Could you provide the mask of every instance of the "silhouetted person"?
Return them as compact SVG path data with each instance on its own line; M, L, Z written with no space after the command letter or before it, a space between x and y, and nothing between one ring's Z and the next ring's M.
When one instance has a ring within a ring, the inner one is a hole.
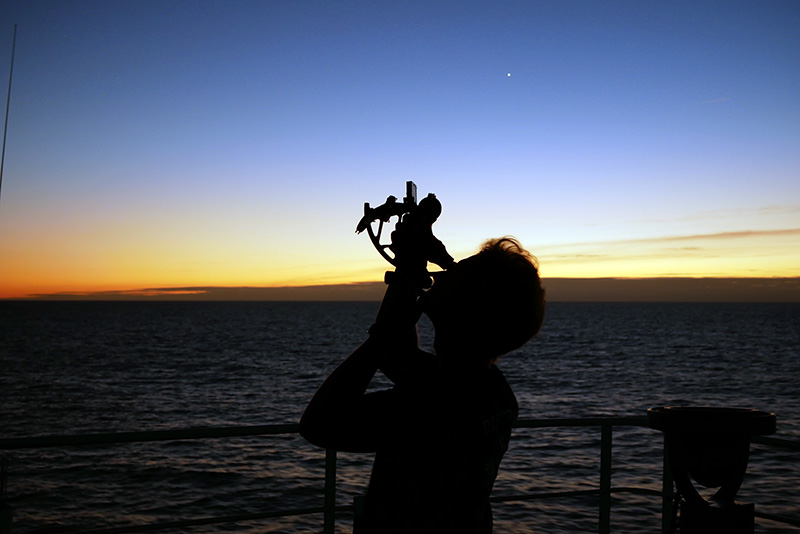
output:
M489 496L518 411L517 399L496 364L498 357L523 345L537 333L543 320L545 301L535 261L514 239L504 238L487 242L480 252L435 275L433 286L419 297L411 277L393 276L367 340L328 377L311 400L300 422L300 433L313 444L342 451L376 453L366 499L363 521L357 533L490 533L493 527ZM434 355L420 350L415 325L424 311L435 328ZM365 393L378 368L395 383L393 389Z

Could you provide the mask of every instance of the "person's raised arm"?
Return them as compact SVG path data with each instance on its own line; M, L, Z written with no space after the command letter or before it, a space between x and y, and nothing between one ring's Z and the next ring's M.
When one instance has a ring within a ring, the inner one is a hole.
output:
M307 407L300 421L300 434L310 442L321 447L352 451L373 451L376 441L374 420L382 415L365 400L364 395L376 371L387 358L393 361L402 357L402 352L412 352L416 350L416 322L420 315L416 303L416 293L412 285L399 281L388 286L375 323L371 329L369 338L332 372L318 390Z

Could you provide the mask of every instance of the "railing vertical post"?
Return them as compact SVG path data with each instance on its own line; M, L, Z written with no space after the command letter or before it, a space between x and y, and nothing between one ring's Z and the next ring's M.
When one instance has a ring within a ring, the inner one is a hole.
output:
M9 458L4 455L0 455L0 534L10 534L12 529L13 515L13 510L5 501L5 496L7 484L8 468Z
M612 425L606 423L601 425L601 449L600 472L599 509L599 525L598 529L600 534L609 534L610 530L611 487Z
M673 490L673 481L669 457L669 446L665 435L664 442L664 450L662 484L662 533L666 534L674 531L673 523L674 519L673 501L674 497Z
M0 500L0 534L9 534L12 532L13 518L13 509L6 503L2 500Z
M325 460L324 508L324 523L323 530L324 534L334 534L335 528L336 485L336 475L337 465L336 451L332 449L326 449Z

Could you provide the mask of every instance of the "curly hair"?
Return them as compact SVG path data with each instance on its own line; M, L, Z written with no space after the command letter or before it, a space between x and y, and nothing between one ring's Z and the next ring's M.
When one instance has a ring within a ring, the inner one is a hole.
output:
M545 292L541 284L537 260L513 237L507 236L486 241L477 254L459 262L459 270L468 272L474 290L471 294L470 308L478 315L471 323L484 332L484 339L479 340L482 351L493 357L515 350L529 341L540 329L543 322L546 307Z

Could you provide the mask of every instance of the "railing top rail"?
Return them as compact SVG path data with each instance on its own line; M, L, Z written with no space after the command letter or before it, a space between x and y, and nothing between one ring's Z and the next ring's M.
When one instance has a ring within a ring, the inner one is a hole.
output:
M534 428L557 427L580 427L603 426L647 426L647 416L602 416L600 417L576 418L553 418L521 419L517 420L514 426L516 428Z
M0 439L0 450L89 445L181 440L288 434L297 433L299 426L296 422L286 424L250 425L217 427L200 427L179 429L64 435L38 436ZM520 419L515 423L515 428L572 427L599 426L605 425L620 426L643 426L646 422L646 417L594 417L590 418L560 418Z
M299 425L295 423L283 424L253 425L214 427L200 427L180 429L86 434L25 437L0 439L0 450L87 445L145 442L237 437L267 435L293 434L298 432Z
M0 450L11 450L90 445L103 445L129 443L257 436L296 434L299 428L297 423L230 426L214 427L200 427L177 429L68 435L37 436L0 439ZM566 418L525 418L517 420L514 427L519 429L524 428L617 426L647 427L647 418L636 416L615 416L611 417ZM754 436L751 442L761 444L786 448L800 451L800 441L764 436Z
M764 445L788 449L796 451L800 451L800 441L768 436L753 436L751 439L751 443Z

